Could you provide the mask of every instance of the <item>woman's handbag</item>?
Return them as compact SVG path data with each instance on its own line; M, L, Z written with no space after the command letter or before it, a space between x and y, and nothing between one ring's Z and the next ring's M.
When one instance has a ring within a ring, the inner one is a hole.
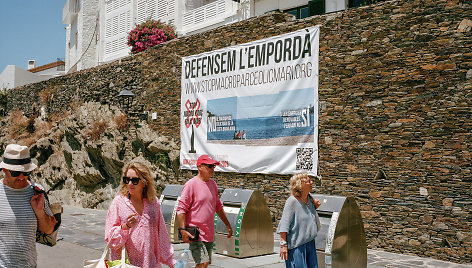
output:
M134 266L129 264L128 256L127 254L125 245L123 245L122 249L121 260L110 261L109 258L109 248L111 240L107 243L107 244L102 255L100 259L92 260L84 260L84 268L106 268L110 267L121 268L139 268L138 266Z

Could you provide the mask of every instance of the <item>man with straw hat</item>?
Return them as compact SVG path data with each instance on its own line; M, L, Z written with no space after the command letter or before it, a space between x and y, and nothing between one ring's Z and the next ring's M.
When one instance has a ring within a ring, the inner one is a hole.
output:
M28 147L15 144L9 144L6 147L0 167L4 173L4 177L0 182L0 267L36 267L36 261L37 257L36 248L36 231L37 229L45 233L52 233L56 221L45 199L43 192L38 186L32 186L28 179L30 172L36 168L36 164L32 163Z

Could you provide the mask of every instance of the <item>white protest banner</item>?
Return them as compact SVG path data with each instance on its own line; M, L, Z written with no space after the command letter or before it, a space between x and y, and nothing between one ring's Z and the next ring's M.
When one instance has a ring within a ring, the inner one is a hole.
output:
M316 175L318 162L318 80L319 27L317 26L286 34L183 58L182 62L181 99L181 139L180 162L182 169L197 169L196 161L201 154L208 154L221 163L216 169L217 171L253 173L290 174L303 171Z

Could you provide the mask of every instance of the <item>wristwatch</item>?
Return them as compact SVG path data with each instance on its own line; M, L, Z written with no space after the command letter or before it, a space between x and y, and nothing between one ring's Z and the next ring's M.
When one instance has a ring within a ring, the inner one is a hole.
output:
M280 240L280 245L282 246L287 245L287 242L282 240Z

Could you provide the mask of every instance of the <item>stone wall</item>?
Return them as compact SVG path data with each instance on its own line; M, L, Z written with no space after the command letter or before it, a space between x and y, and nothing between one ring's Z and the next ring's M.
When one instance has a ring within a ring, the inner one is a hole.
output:
M143 103L146 111L157 113L159 119L149 122L157 134L179 140L181 57L187 56L277 35L316 25L321 26L319 95L320 101L319 136L319 165L323 181L314 191L326 194L355 196L364 218L368 247L465 263L472 263L472 159L471 154L472 134L472 3L467 0L407 0L385 2L381 4L294 21L286 14L274 13L168 42L143 53L113 63L12 90L9 94L9 108L20 108L28 114L36 113L43 104L50 114L58 114L77 104L93 101L116 106L118 92L126 86L136 94L135 105ZM287 176L251 174L217 173L215 178L221 188L233 187L259 189L266 195L274 220L274 227L278 223L285 199L289 196ZM190 171L176 171L172 183L182 183L195 173Z

